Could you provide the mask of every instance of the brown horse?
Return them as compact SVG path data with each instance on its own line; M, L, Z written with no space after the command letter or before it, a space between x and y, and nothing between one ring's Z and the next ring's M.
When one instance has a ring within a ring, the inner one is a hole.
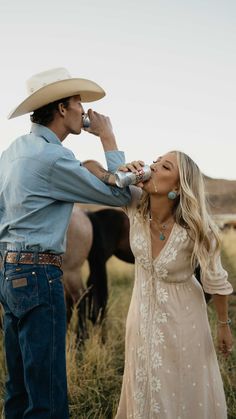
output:
M72 215L67 233L67 244L66 251L63 257L63 277L67 310L68 323L70 320L74 305L78 313L78 336L79 340L83 340L87 336L86 325L86 318L88 318L95 324L98 319L102 320L104 316L107 303L108 296L106 262L113 254L125 262L134 263L134 258L129 243L129 222L128 218L122 210L106 208L93 212L85 212L75 205L73 210ZM89 276L87 282L87 289L84 285L81 276L81 267L86 260L88 260L89 266Z
M105 314L107 304L108 294L106 263L111 256L114 255L121 260L130 263L134 263L134 257L129 244L129 220L125 213L122 210L106 208L95 212L88 213L88 217L89 217L93 227L93 242L88 257L90 273L87 281L87 285L90 289L89 294L89 318L94 324L98 319L102 320Z
M93 241L93 228L89 218L88 218L87 214L76 205L74 206L70 222L67 232L67 240L66 251L63 257L63 263L62 265L65 294L67 309L67 318L69 323L74 305L78 311L78 336L83 340L86 334L86 300L85 296L87 291L83 283L81 276L81 268L83 264L88 257Z

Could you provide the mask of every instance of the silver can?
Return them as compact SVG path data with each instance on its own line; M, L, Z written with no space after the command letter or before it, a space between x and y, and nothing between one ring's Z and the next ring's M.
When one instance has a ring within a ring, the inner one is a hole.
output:
M144 182L148 180L151 176L151 170L150 166L146 165L137 173L118 171L115 172L115 182L118 187L123 188L130 185L134 185L140 182Z
M90 120L88 114L83 114L82 117L83 128L89 128L90 126Z

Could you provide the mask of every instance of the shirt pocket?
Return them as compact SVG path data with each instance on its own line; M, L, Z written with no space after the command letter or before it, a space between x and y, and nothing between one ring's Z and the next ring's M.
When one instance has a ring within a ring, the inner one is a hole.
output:
M16 271L12 272L7 272L5 279L5 298L9 308L16 317L21 318L28 312L34 308L39 305L39 300L38 277L37 273L32 269L30 270L22 271L18 273Z

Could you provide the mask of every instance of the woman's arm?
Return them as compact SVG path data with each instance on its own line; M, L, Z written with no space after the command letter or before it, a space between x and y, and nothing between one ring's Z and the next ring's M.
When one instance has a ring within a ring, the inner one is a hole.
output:
M232 352L232 348L233 344L229 321L228 316L228 297L229 296L225 295L214 294L213 297L214 304L216 309L218 320L218 328L217 332L218 344L219 350L226 356L227 356Z

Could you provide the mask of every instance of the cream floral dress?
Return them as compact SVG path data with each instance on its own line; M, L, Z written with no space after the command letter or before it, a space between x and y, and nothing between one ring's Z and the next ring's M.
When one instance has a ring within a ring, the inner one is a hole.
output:
M150 231L149 222L142 223L136 209L132 207L127 210L130 221L130 241L132 250L135 256L135 282L127 319L126 330L126 342L125 365L121 395L116 419L226 419L227 415L225 398L222 381L208 321L206 305L202 289L195 277L190 262L193 244L185 229L175 224L169 237L164 247L156 258L152 261ZM208 293L225 295L232 293L232 288L227 279L227 274L223 268L219 258L216 272L209 272L206 277L202 278L204 290Z

